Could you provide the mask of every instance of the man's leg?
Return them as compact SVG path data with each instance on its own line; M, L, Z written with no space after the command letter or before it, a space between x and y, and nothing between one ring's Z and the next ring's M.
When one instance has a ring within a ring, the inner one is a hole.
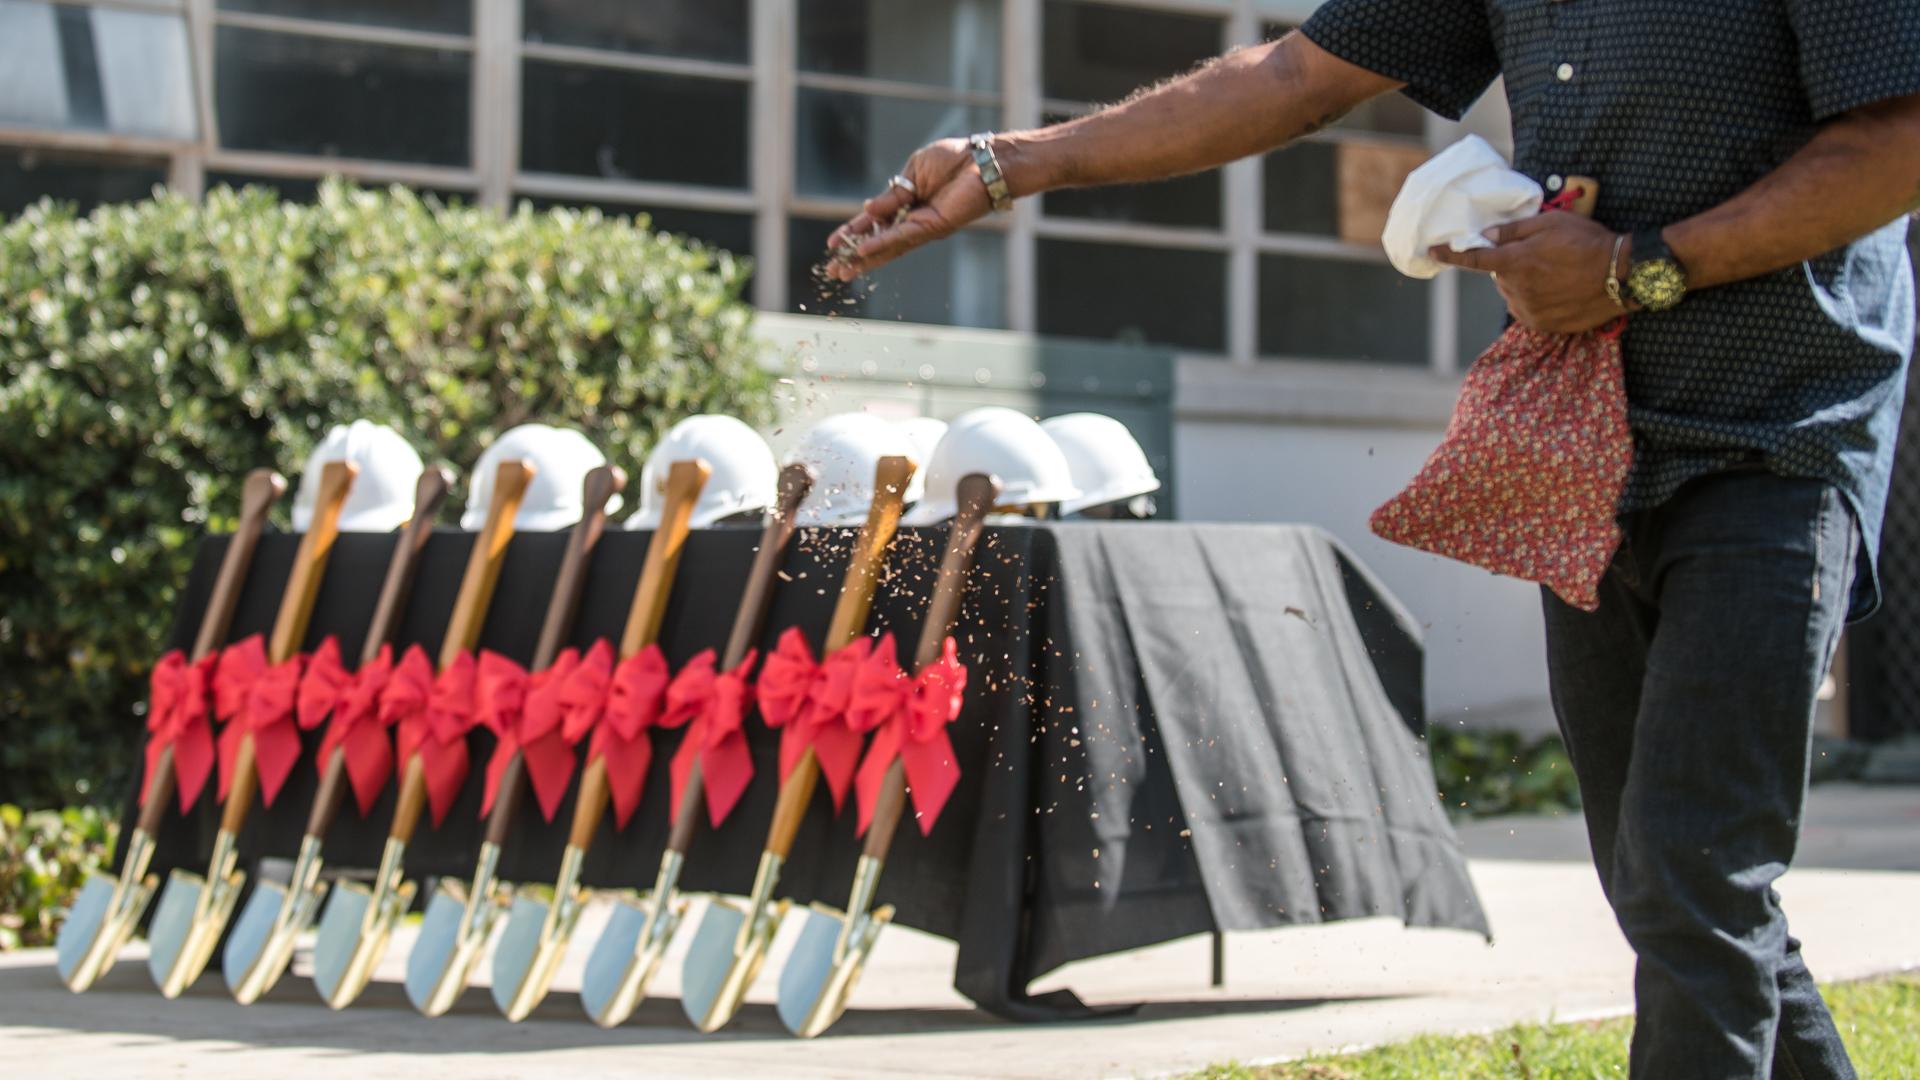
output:
M1590 613L1567 605L1548 589L1542 590L1551 696L1556 719L1576 775L1594 863L1604 892L1611 896L1613 854L1620 807L1632 754L1634 722L1639 708L1647 654L1655 623L1653 610L1635 593L1639 583L1631 534L1637 514L1627 522L1629 536L1599 586L1600 608Z
M1813 706L1846 614L1857 532L1846 504L1829 485L1745 469L1697 481L1649 517L1637 539L1644 583L1658 609L1618 818L1610 899L1638 958L1632 1072L1639 1077L1764 1077L1774 1070L1777 1032L1781 1076L1852 1076L1845 1051L1792 941L1772 886L1794 854L1805 795Z

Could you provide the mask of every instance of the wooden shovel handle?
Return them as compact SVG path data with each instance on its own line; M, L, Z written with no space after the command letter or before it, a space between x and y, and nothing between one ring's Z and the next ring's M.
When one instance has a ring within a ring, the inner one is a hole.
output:
M360 663L363 667L377 658L380 648L390 640L405 609L425 543L430 538L439 509L450 492L454 480L444 468L432 467L425 469L417 482L411 517L401 533L392 554L361 653ZM348 794L345 749L336 749L328 760L311 808L304 835L323 839Z
M272 507L285 493L288 484L276 471L263 468L252 471L244 481L241 510L236 530L230 539L194 644L191 658L196 661L203 659L224 644L254 553Z
M649 540L648 550L620 646L621 658L633 657L656 639L690 528L691 513L712 470L704 460L692 459L672 462L665 484L662 521ZM609 793L604 759L596 757L589 761L576 798L570 830L570 844L583 850L589 846L607 806Z
M535 475L535 468L528 461L513 459L499 464L485 522L475 542L447 627L439 657L438 668L444 670L463 652L471 650L477 643L507 549L514 532L514 521L520 505Z
M704 460L692 459L671 463L665 486L662 520L650 539L641 576L620 644L620 654L622 658L634 656L656 639L690 527L691 514L712 469Z
M190 655L195 662L204 659L224 643L260 537L273 504L286 492L286 480L270 468L252 470L244 481L241 510L236 530L229 540ZM166 748L155 763L135 828L150 835L157 833L173 798L176 779L172 747Z
M822 654L837 650L858 637L865 626L887 549L896 531L904 506L904 493L917 465L907 456L888 456L880 459L876 467L875 495L866 520L856 538L852 554L828 629L822 643Z
M875 495L866 520L857 536L829 628L822 644L822 656L849 644L863 631L888 547L896 531L904 506L904 493L916 467L912 459L901 455L881 458L876 468ZM786 859L810 802L818 780L818 762L809 748L780 787L765 849L769 853Z
M971 474L962 478L957 487L958 511L951 524L933 595L922 628L913 666L916 672L938 658L957 618L965 583L986 518L999 496L999 483L985 474ZM906 805L906 778L902 761L895 760L887 771L863 847L863 855L884 860Z
M417 484L411 518L402 531L390 560L360 657L363 666L376 658L381 647L390 641L406 608L422 551L433 530L435 520L453 485L453 478L446 469L431 467L424 470Z
M444 635L438 669L443 670L477 643L514 527L516 514L535 473L531 463L513 458L499 464L485 521L475 541ZM417 753L402 763L403 777L388 838L404 843L410 840L427 801L425 767Z
M571 530L530 668L536 672L551 666L572 628L584 588L592 551L605 531L607 502L625 487L628 476L617 466L603 465L588 472L583 484L584 517ZM485 832L485 843L503 845L524 791L524 766L519 752L510 755L499 782Z
M339 532L338 521L359 469L347 461L331 461L323 466L312 520L300 543L272 630L267 649L269 663L282 663L295 655L303 641L331 551Z
M767 518L719 669L727 672L737 667L762 634L783 557L795 530L795 516L815 480L811 469L800 462L787 465L780 474L778 497L773 513ZM690 847L704 795L700 764L696 757L675 811L667 844L668 850L684 854Z
M312 522L298 548L269 639L268 662L279 664L291 658L302 644L331 550L338 533L338 520L358 470L350 462L328 462L323 468ZM238 834L251 808L258 785L254 739L250 733L242 738L234 763L222 813L221 830Z

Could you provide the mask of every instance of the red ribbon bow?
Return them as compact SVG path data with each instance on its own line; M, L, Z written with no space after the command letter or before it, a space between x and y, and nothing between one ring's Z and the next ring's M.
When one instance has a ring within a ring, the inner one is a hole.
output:
M140 798L145 805L161 753L172 747L179 808L184 814L197 799L215 765L214 739L208 718L208 684L215 659L213 655L190 663L183 652L174 649L161 657L151 674L149 708L146 725L149 735L145 753L146 768Z
M758 654L751 649L738 665L721 674L715 671L717 653L710 648L694 656L672 680L665 693L666 713L660 724L670 728L693 722L671 762L673 814L677 817L686 783L696 762L701 768L706 807L713 826L718 828L736 805L752 779L754 769L743 726L752 688L748 678Z
M262 801L270 807L300 757L301 743L294 717L295 702L304 660L298 654L279 664L269 664L263 638L256 633L222 651L212 677L216 713L226 722L218 740L219 797L225 801L232 785L241 744L249 733L253 738Z
M393 772L393 746L380 712L380 699L393 671L391 647L383 644L376 656L351 673L341 663L337 641L330 636L315 652L300 683L296 707L299 726L308 731L331 717L317 756L316 767L323 775L336 750L344 753L347 775L362 817L368 813Z
M639 803L652 756L648 730L659 722L670 671L658 645L651 645L610 668L612 649L603 641L597 643L561 687L560 698L566 737L575 742L591 731L588 759L604 758L618 827L624 828Z
M846 720L856 730L876 729L876 734L859 769L856 785L859 802L859 833L866 833L888 769L897 757L904 765L908 786L923 836L930 832L961 775L946 728L961 712L967 675L965 666L957 660L957 645L951 637L945 640L941 656L921 669L917 676L909 677L897 665L890 633L856 674Z
M515 661L488 650L480 655L474 696L478 718L500 738L489 763L481 815L490 814L511 755L518 752L544 819L551 823L564 796L575 762L572 741L566 738L559 699L560 688L581 662L578 650L570 648L561 652L548 667L530 674Z
M845 723L855 673L869 660L874 644L871 638L859 638L816 663L803 633L796 626L783 632L773 653L766 658L755 691L761 715L769 727L782 729L780 768L783 781L790 775L807 749L812 748L831 792L836 812L842 805L858 764L864 731L855 731Z
M397 759L405 763L418 753L426 776L428 797L435 827L440 825L464 783L469 765L466 737L475 720L474 700L475 661L471 653L462 652L436 677L424 651L416 644L403 656L381 696L380 716L383 722L398 725Z

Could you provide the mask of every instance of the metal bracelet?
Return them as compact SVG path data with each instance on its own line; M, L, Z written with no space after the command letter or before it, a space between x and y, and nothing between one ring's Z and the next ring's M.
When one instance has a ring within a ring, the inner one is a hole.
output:
M1605 284L1606 293L1621 311L1627 311L1628 307L1622 291L1622 283L1617 269L1622 248L1629 236L1623 233L1617 236L1611 252Z
M988 193L992 209L999 212L1011 211L1013 199L1003 173L992 148L992 132L974 134L969 137L968 143L979 173Z

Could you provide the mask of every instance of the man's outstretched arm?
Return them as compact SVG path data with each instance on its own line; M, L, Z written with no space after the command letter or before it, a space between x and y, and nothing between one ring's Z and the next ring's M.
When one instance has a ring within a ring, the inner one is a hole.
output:
M1331 124L1359 104L1403 84L1337 58L1296 32L1278 41L1236 50L1185 76L1165 82L1096 113L1050 127L994 136L993 148L1014 197L1063 188L1156 180L1211 169L1250 155L1267 152ZM918 191L918 203L901 223L890 224L898 210L916 200L897 187L873 198L829 239L830 250L857 240L857 252L835 258L828 271L845 281L956 231L990 212L990 202L964 139L945 139L916 151L902 171Z

